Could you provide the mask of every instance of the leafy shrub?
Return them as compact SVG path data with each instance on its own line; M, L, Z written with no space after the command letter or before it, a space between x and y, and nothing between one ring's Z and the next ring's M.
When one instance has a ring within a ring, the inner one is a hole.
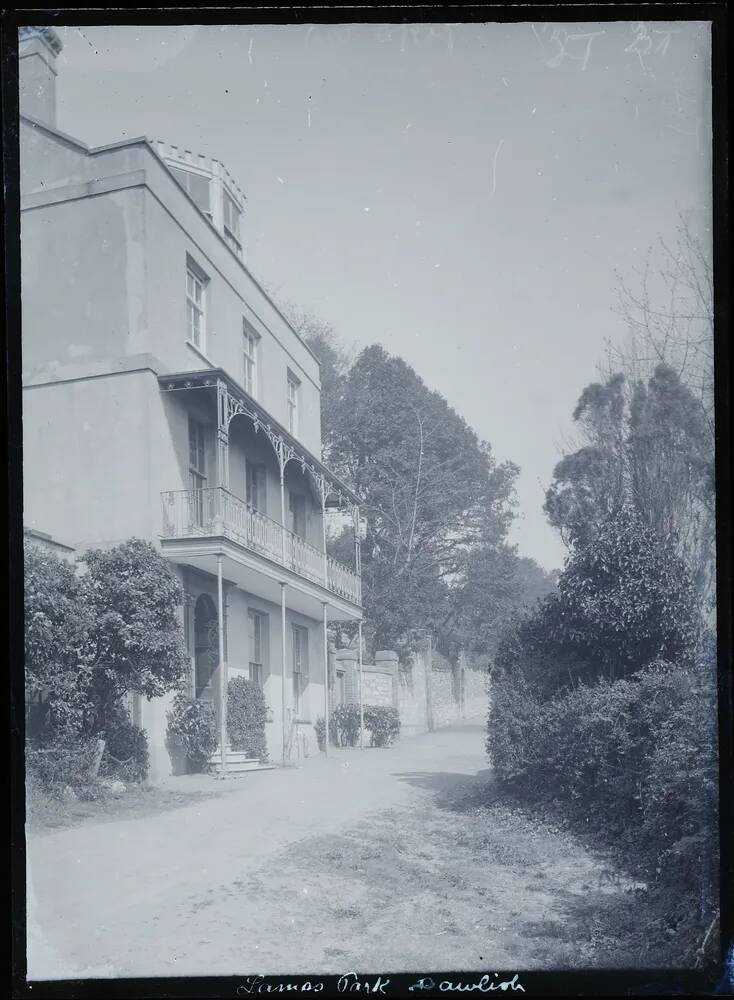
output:
M42 696L47 708L42 729L49 740L55 732L63 743L74 744L89 727L91 708L88 670L83 666L92 622L89 610L81 598L80 582L73 565L36 545L25 541L24 552L25 689L26 702L30 703Z
M400 734L400 720L398 710L390 706L383 706L363 705L364 727L370 734L371 746L380 747L390 745ZM357 745L360 735L360 708L358 704L344 704L336 707L330 716L330 744L342 747L353 747ZM324 751L325 739L325 720L320 715L316 720L314 727L317 738L319 749Z
M691 666L699 640L699 622L689 573L675 553L671 539L658 538L634 510L626 506L608 516L590 543L572 552L558 582L558 592L549 595L501 639L496 656L496 670L511 673L514 678L522 671L540 699L551 698L556 691L572 688L579 682L590 683L601 677L611 680L629 676L659 658Z
M89 549L83 559L86 570L80 583L82 601L91 612L93 621L90 635L92 683L91 687L98 715L97 724L102 728L106 721L105 714L126 692L135 692L151 699L176 689L183 680L188 663L178 609L183 599L183 589L166 559L149 542L134 538L108 549Z
M265 731L267 708L263 693L258 685L245 677L235 677L230 680L228 687L227 716L227 728L232 747L236 751L242 751L253 757L257 757L262 761L267 760L267 747Z
M714 913L717 893L716 801L717 775L715 682L710 665L683 666L657 661L626 679L583 684L543 702L523 674L513 677L501 674L493 687L487 744L497 775L529 801L559 808L568 819L625 853L625 864L633 864L659 902L653 940L699 943Z
M96 786L96 776L93 772L99 744L98 738L74 738L64 734L55 736L26 749L26 766L30 783L53 797L61 797L68 786L76 792Z
M218 740L216 728L216 718L211 704L194 699L180 691L175 697L167 716L168 724L167 733L169 741L182 749L194 771L208 771L210 758L216 749Z
M116 778L125 782L143 782L148 775L149 763L149 753L147 736L141 728L133 724L126 711L121 711L110 719L104 731L105 749L100 768L100 774L106 777Z
M332 711L330 722L330 736L337 746L347 746L352 747L356 746L359 739L360 727L360 707L356 704L340 704Z
M392 706L385 706L365 705L363 711L365 729L370 732L371 745L375 747L383 747L391 744L400 734L400 720L398 710Z
M72 739L103 732L116 713L119 700L131 690L151 698L175 689L183 678L187 662L178 610L184 593L165 558L149 543L135 538L107 550L88 549L83 560L87 572L80 575L67 561L26 542L24 572L26 702L38 702L40 697L48 707L44 724L49 739L56 733Z

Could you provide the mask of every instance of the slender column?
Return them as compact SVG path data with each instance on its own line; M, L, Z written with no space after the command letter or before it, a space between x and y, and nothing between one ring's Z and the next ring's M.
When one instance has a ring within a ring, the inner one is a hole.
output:
M327 534L326 521L326 482L322 475L320 483L322 518L323 561L324 585L328 590L329 581L328 576ZM327 723L327 731L328 729L328 721Z
M286 583L281 581L281 631L282 653L282 670L281 687L282 709L282 756L283 764L285 764L287 759L287 727L286 722L287 718L286 705L286 663L287 659L286 650Z
M221 756L221 776L224 777L226 773L227 717L227 671L224 653L224 625L223 602L222 557L221 552L217 557L218 624L219 665L220 681L220 734Z
M278 456L280 471L280 489L281 511L281 538L282 564L286 566L286 526L285 503L285 491L284 476L285 462L282 447L281 445Z
M363 663L362 640L362 618L358 623L358 653L359 675L359 690L360 712L360 748L364 750L364 715L363 692Z
M228 441L228 434L224 429L219 429L217 433L217 485L228 489L229 482Z
M323 633L325 684L325 745L324 743L325 754L328 758L328 754L330 731L330 707L329 684L328 641L328 626L327 610L328 606L326 602L322 602L323 614Z
M217 486L227 488L229 480L228 457L228 424L229 396L226 384L219 380L217 384L217 407L218 411L217 432Z

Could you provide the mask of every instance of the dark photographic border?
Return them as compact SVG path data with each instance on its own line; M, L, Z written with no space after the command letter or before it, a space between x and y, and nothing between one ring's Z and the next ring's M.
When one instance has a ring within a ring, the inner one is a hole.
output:
M712 22L713 210L716 416L717 624L719 695L721 894L720 919L722 949L719 963L713 968L672 970L504 971L454 970L421 976L388 970L359 970L361 980L374 988L373 993L395 996L437 996L451 991L442 981L476 994L501 991L546 996L724 995L734 993L734 848L733 745L731 583L732 564L731 475L729 224L727 64L728 18L725 2L694 4L438 4L285 6L179 6L167 8L28 8L3 11L0 62L2 74L3 160L5 251L6 397L9 521L7 567L10 592L7 655L10 668L11 836L13 991L15 997L231 997L275 992L301 995L312 991L334 996L346 991L337 976L270 976L248 985L247 976L26 982L25 923L23 601L21 337L19 225L18 79L17 30L20 25L149 24L234 24L516 22L531 20L539 22L698 20Z

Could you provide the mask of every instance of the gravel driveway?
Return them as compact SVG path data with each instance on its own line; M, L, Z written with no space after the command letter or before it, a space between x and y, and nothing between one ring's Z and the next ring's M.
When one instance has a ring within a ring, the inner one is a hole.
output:
M91 823L28 838L29 910L28 979L225 974L296 971L325 972L356 958L391 961L411 960L406 948L414 948L416 968L436 954L429 931L401 938L401 953L388 950L395 938L372 913L404 922L411 899L434 892L433 912L443 913L444 926L433 928L443 949L457 947L457 962L488 951L484 944L467 944L466 922L477 926L477 942L502 932L507 959L514 955L530 967L523 922L533 926L556 905L548 900L585 899L602 866L552 831L537 831L515 814L494 811L489 822L437 809L435 800L487 780L483 723L476 721L405 739L387 750L339 750L307 760L301 768L268 770L221 782L201 777L170 779L178 787L218 789L218 796L140 818ZM493 915L490 930L478 924L490 898ZM371 957L364 952L368 939L373 940Z

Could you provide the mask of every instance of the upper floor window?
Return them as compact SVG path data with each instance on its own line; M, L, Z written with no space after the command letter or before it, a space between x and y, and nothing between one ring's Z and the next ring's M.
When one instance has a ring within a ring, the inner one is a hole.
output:
M244 376L244 387L248 394L256 399L257 391L257 368L259 337L249 325L246 320L243 320L243 354Z
M242 250L240 231L240 224L241 212L235 201L225 190L223 194L223 221L225 238L234 251L241 256Z
M173 166L169 164L169 168L173 174L195 203L211 220L210 187L210 181L208 177L188 170Z
M249 610L248 616L249 644L249 679L255 683L262 689L264 681L264 675L267 669L267 616L254 610Z
M188 338L196 347L203 351L205 350L205 298L206 278L190 259L187 261L186 282L186 298Z
M287 380L287 399L288 429L291 434L296 435L298 431L298 407L300 382L292 372L288 371Z

